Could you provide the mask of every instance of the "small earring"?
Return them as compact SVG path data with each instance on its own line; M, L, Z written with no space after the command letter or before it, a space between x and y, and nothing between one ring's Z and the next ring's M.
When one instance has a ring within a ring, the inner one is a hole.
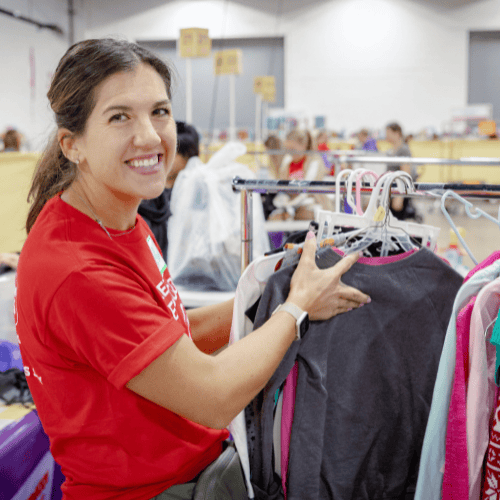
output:
M77 159L73 162L77 165L79 165L80 161L79 158L75 158Z

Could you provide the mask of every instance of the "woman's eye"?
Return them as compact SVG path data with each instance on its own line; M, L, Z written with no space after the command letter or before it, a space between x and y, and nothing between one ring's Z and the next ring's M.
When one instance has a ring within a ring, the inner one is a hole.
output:
M166 116L170 115L171 111L169 108L157 108L153 113L154 115L159 116Z
M121 113L119 114L114 115L110 118L110 122L124 122L127 118L125 114Z

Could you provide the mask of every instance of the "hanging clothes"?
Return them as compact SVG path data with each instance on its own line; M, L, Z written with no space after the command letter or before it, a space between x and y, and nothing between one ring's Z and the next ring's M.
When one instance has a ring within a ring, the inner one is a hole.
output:
M473 297L464 309L460 311L457 320L456 364L446 432L445 465L443 480L443 491L442 496L443 500L468 500L469 494L469 476L467 450L466 411L467 388L469 375L469 337L471 318L476 297Z
M273 471L272 448L274 395L298 360L298 376L289 454L287 493L288 499L403 498L414 491L420 454L440 354L455 295L462 282L461 277L431 252L423 249L404 259L379 266L372 266L356 263L343 277L344 283L364 291L372 297L372 303L349 313L336 316L327 321L313 322L304 338L292 345L264 390L252 401L248 415L252 420L247 428L253 488L257 499L280 498L280 486ZM295 265L281 270L270 277L257 310L255 329L263 324L278 304L285 302ZM317 252L317 265L321 268L331 267L341 259L330 247Z
M465 307L472 297L476 296L484 286L489 284L500 275L500 263L498 259L500 252L496 252L468 274L454 301L452 316L449 322L444 343L433 393L431 406L422 449L415 500L440 500L442 496L443 477L445 462L446 431L456 358L456 322L459 311Z

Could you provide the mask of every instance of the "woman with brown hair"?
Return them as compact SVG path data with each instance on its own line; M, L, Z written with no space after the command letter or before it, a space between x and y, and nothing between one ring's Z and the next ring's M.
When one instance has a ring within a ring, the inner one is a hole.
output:
M27 222L28 237L21 253L17 276L16 321L25 374L44 428L50 439L52 453L65 475L64 499L191 499L200 473L220 455L228 433L224 428L264 386L305 323L306 311L312 320L328 318L369 301L367 296L340 283L341 276L357 259L350 256L329 270L319 270L314 263L315 239L310 237L293 279L286 304L261 328L214 356L208 355L228 342L234 302L185 311L151 231L137 212L141 200L155 198L163 191L176 151L176 128L171 106L171 69L156 56L136 44L110 39L84 41L71 46L56 69L48 94L58 127L37 167L30 193L32 203Z

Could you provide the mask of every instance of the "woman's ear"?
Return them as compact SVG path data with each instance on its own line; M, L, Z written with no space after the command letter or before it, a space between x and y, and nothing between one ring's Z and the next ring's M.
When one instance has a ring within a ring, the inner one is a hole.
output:
M57 139L63 153L66 158L73 163L78 164L80 160L79 153L75 138L73 134L67 129L62 128L57 131Z

